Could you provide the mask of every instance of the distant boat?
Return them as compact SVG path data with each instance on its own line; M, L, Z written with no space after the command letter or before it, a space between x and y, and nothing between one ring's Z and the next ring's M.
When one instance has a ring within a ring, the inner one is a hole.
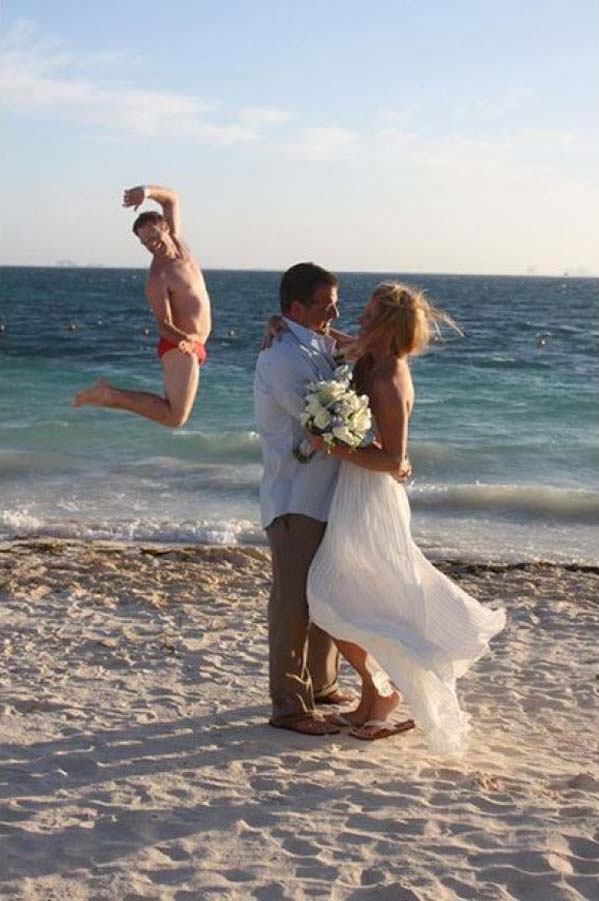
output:
M593 272L587 268L583 266L576 266L564 270L562 277L568 278L569 277L574 277L578 278L585 277L595 277Z

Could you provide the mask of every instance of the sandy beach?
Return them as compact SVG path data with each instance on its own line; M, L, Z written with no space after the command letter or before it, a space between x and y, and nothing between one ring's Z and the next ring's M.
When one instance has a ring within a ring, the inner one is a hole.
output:
M474 724L471 749L464 759L441 760L430 756L418 731L374 744L357 741L345 732L327 739L306 737L268 727L265 609L270 577L268 552L260 548L171 548L29 540L0 546L2 630L0 897L4 899L187 899L224 898L293 899L559 899L596 898L598 877L596 733L596 649L599 570L541 564L499 566L445 561L440 567L484 602L502 601L510 617L507 629L461 683L461 699ZM353 678L344 670L343 687L351 687Z

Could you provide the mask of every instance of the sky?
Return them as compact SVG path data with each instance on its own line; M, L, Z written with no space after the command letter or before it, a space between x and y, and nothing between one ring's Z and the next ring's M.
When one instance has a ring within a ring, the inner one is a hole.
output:
M51 265L66 259L81 265L146 266L148 257L131 233L133 214L121 208L122 189L144 183L167 185L180 194L184 236L205 268L283 269L302 259L342 271L597 275L595 224L598 199L599 5L593 0L348 0L175 0L164 3L132 0L85 4L77 0L4 0L0 36L0 111L2 115L3 228L0 243L0 265Z

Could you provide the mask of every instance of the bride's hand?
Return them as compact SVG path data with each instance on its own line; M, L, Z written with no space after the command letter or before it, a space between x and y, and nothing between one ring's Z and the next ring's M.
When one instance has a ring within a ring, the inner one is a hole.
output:
M274 340L280 337L285 332L289 330L287 325L284 321L283 317L279 315L273 315L267 322L265 331L260 349L263 350L270 348Z
M412 473L412 466L410 460L406 457L402 463L398 467L395 473L393 473L393 477L399 482L404 482L411 477Z
M306 439L310 445L314 450L319 451L326 453L327 449L324 440L320 436L310 432L306 430Z

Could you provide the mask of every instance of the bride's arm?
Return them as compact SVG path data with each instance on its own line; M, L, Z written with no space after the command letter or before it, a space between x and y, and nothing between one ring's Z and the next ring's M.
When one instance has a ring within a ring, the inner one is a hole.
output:
M328 333L335 341L338 348L341 349L348 344L354 341L354 337L346 333L334 328L330 327L329 326Z
M281 315L275 314L269 318L265 326L265 330L260 349L264 350L269 348L275 340L282 336L289 329ZM338 348L341 350L355 339L352 336L333 328L329 328L328 333L335 341Z

